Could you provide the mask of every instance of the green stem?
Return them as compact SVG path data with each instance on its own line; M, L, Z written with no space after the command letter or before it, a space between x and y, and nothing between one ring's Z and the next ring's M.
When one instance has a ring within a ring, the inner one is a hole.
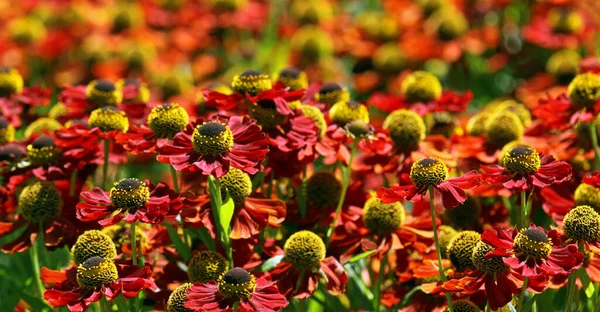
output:
M598 146L598 141L596 125L594 121L593 120L590 124L589 128L591 140L593 142L591 142L594 152L595 156L595 160L594 169L598 169L600 165L600 150Z
M303 166L303 176L299 194L298 199L300 214L302 219L306 218L307 210L307 171L306 166Z
M71 196L71 197L75 195L75 187L77 178L78 170L74 170L71 175L70 179L70 183L69 196Z
M173 187L173 188L175 191L175 192L179 193L179 186L177 176L177 172L173 166L169 164L172 177Z
M523 283L521 294L519 298L519 301L517 306L516 309L517 312L520 312L525 301L525 297L527 290L526 291L527 287L528 279L529 278L525 277Z
M211 205L215 226L216 235L220 240L222 247L225 249L230 267L233 268L233 263L232 252L228 234L228 229L222 228L220 218L220 210L222 206L222 201L220 183L210 174L208 177L209 190L211 198Z
M182 239L177 232L177 230L167 221L169 220L165 220L164 219L163 224L167 230L168 233L171 240L174 244L178 253L182 256L184 260L188 261L191 257L191 252L189 246Z
M438 237L437 228L435 208L434 201L434 190L433 186L430 186L428 192L429 190L430 204L430 210L432 222L432 229L434 236L434 240L437 252L438 264L441 282L446 282L447 280L446 275L445 277L440 246ZM445 294L448 306L449 311L452 312L454 311L452 303L452 298L450 293L446 292Z
M527 192L523 191L521 193L521 228L525 228L528 226L527 223L528 220L527 215L527 202L526 193Z
M125 299L123 295L120 295L114 299L114 303L117 305L118 309L118 311L130 311L130 310L126 303Z
M136 265L136 267L138 263L137 259L137 255L136 248L137 250L136 235L136 224L137 223L133 222L130 227L131 245L133 265Z
M571 309L570 309L572 305L573 299L577 290L576 279L576 272L577 271L573 270L570 275L568 279L567 290L567 298L566 302L565 311L571 311Z
M107 184L106 186L107 180L108 170L109 160L110 146L110 142L107 138L104 141L104 159L103 168L102 185L102 189L106 190Z
M343 173L342 179L342 189L336 210L336 213L334 219L327 232L325 243L326 246L328 246L332 234L337 224L343 205L348 187L349 187L349 180L351 172L351 168L354 157L357 149L358 139L355 139L353 143L351 151L348 165Z
M37 239L33 242L29 252L31 257L32 264L34 272L34 278L39 298L42 298L45 289L41 280L40 275L40 268L41 268L39 259L38 244L41 243L43 248L43 237L44 231L42 226L40 232Z
M388 259L388 257L387 253L386 253L380 262L380 268L376 284L375 283L374 296L375 310L376 312L380 311L381 303L381 288L385 274L385 267L387 263Z
M239 301L236 301L234 304L233 308L233 312L238 312Z
M106 312L111 312L112 310L111 305L106 299L104 296L101 296L99 303L101 310L101 311Z

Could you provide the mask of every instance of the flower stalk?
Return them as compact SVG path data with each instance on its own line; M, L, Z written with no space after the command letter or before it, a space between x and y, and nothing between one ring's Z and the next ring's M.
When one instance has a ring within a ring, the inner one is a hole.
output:
M440 275L441 282L446 282L447 280L446 275L445 277L440 246L437 230L437 224L435 215L434 194L434 190L433 186L429 186L430 208L432 223L432 228L437 255L438 263L438 267ZM452 298L450 293L446 292L445 294L448 306L449 311L453 312Z
M102 189L106 189L107 187L107 180L108 170L109 160L110 146L110 142L107 138L104 141L104 157L103 168L102 185Z

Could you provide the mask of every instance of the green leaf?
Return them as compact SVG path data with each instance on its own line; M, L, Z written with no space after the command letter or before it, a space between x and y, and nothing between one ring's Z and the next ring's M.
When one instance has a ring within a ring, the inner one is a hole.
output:
M278 265L282 260L284 256L282 255L277 255L279 256L275 256L267 260L262 264L260 269L262 273L263 272L268 272L270 271Z
M186 244L184 242L177 232L170 223L166 220L165 219L164 224L168 232L169 236L171 240L174 244L177 251L183 258L183 259L187 261L191 258L191 252L189 246Z
M252 189L253 191L257 189L263 182L264 184L264 171L260 171L262 172L259 172L253 177L252 182Z
M234 211L235 207L233 200L231 198L228 193L227 199L225 203L221 205L221 208L219 212L219 220L224 233L228 236L230 231L230 223L233 216Z
M21 291L20 294L21 298L28 304L32 307L34 311L49 311L50 307L41 299L30 295L23 291Z
M399 307L404 307L408 304L415 292L419 291L421 290L421 286L419 285L417 286L416 286L407 293L402 300Z
M366 258L371 255L377 251L378 250L374 249L359 254L351 258L348 262L349 263L353 263L365 258Z
M595 289L593 284L590 279L586 271L581 269L577 271L577 275L582 283L582 287L585 292L585 293L588 298L592 298L594 294Z

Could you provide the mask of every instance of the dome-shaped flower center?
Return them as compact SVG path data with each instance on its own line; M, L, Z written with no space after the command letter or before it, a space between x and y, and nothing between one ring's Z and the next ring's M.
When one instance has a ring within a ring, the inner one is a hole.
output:
M316 172L307 180L307 197L310 204L316 207L325 208L332 207L336 205L341 195L342 186L340 181L332 174L328 172Z
M316 95L316 100L321 103L331 106L339 102L346 102L350 100L350 95L348 91L339 84L335 82L330 82L322 85L319 91Z
M0 162L3 161L13 162L22 158L24 154L23 150L19 147L19 145L12 143L8 143L10 144L5 144L1 146L0 147Z
M243 268L233 268L220 276L218 283L218 289L221 294L226 297L235 300L246 300L251 297L256 288L256 282L255 277Z
M540 167L541 163L539 154L535 150L530 147L522 145L518 145L510 150L510 151L504 154L503 160L503 165L508 172L518 174L526 175L535 173Z
M128 224L121 223L116 225L106 227L102 229L102 233L106 234L114 243L117 250L119 251L123 250L123 246L128 246L129 249L131 249L131 239L130 228ZM137 250L145 250L148 246L148 238L142 227L135 227L136 242Z
M95 80L89 83L86 88L86 94L88 101L95 105L95 107L110 106L114 106L122 102L122 90L116 87L115 84L110 81L102 79L98 79L100 80Z
M570 100L574 104L580 107L585 108L593 107L600 98L600 76L593 73L583 73L575 77L568 86L567 92Z
M96 256L113 261L116 258L117 254L116 248L114 243L110 237L102 232L97 230L89 230L80 235L72 248L73 259L77 265L78 264L82 263L86 260Z
M61 157L60 149L56 147L54 139L49 136L43 135L35 139L31 144L27 146L27 156L31 163L35 165L45 165L53 162L57 160Z
M405 78L401 86L402 92L407 100L410 102L428 102L436 100L442 95L442 87L438 79L431 73L423 71L416 71Z
M552 251L552 240L548 237L544 231L537 228L529 228L521 230L519 234L515 237L514 242L514 248L516 252L523 255L528 258L547 258Z
M555 52L548 60L546 64L546 71L550 74L554 76L559 84L563 85L567 84L573 80L577 73L581 60L581 56L575 51L568 49Z
M337 103L332 106L329 112L330 119L339 126L343 126L352 121L357 120L362 120L368 123L369 121L369 113L367 107L355 101L342 101Z
M0 67L0 97L7 97L11 95L20 93L22 89L24 84L23 79L19 72L14 69L6 67Z
M466 128L468 134L472 136L479 136L485 134L485 125L490 115L486 112L479 112L471 117L467 123Z
M458 312L479 312L481 311L478 306L469 300L465 299L461 300L457 300L453 301L452 306L453 304L453 311ZM448 312L450 311L448 307L447 307L442 311L444 312Z
M426 135L426 128L423 119L416 113L409 110L401 109L393 112L386 118L383 124L383 128L390 131L390 136L393 141L398 152L410 152L418 149L419 145L424 139Z
M510 112L514 113L518 117L522 124L522 125L526 127L530 125L531 121L531 114L525 105L519 103L513 100L508 100L499 104L496 111Z
M588 242L597 242L600 238L600 216L592 207L583 205L574 208L564 217L563 226L564 234L568 239L579 242L583 241Z
M435 158L426 158L414 163L411 168L410 175L411 179L419 189L426 188L430 186L435 186L443 182L447 179L448 175L448 170L445 164L439 160Z
M450 226L444 225L442 225L438 227L438 238L440 251L443 258L448 258L448 247L453 238L459 233L456 230Z
M593 186L585 183L581 183L577 188L574 193L574 201L577 206L584 205L590 206L598 211L600 208L600 189L596 188Z
M549 11L547 18L548 22L552 29L556 33L562 33L567 34L578 33L585 27L583 18L579 12L570 9L566 7L556 7Z
M345 132L346 130L346 134L354 138L371 138L374 133L374 127L367 122L363 120L358 119L347 123L344 127Z
M498 112L489 117L485 125L485 132L487 136L487 141L497 147L501 147L510 142L518 140L523 136L524 128L522 123L516 114L506 111L508 112Z
M192 144L195 151L201 155L219 155L229 151L234 146L234 140L233 135L227 124L219 121L209 121L195 127L192 137Z
M373 65L376 70L385 74L395 74L401 71L404 67L406 63L406 59L403 53L397 44L397 43L392 42L381 45L375 52L372 58Z
M51 118L45 117L41 117L43 118L39 118L26 127L24 134L25 134L25 137L30 138L34 134L42 135L46 132L50 132L50 133L54 132L63 126L57 121Z
M283 83L283 85L290 88L290 90L297 90L304 89L308 87L308 80L306 74L298 69L294 67L288 67L280 72L277 81Z
M62 199L60 193L53 183L44 181L38 181L25 187L19 195L19 208L22 216L29 222L36 223L47 221L59 216L62 209Z
M448 257L451 261L458 271L462 271L468 268L474 268L472 257L473 250L476 245L480 240L480 234L474 231L462 231L455 235L448 245L447 250Z
M148 116L148 125L154 134L161 138L171 138L178 132L183 130L186 126L189 120L189 115L179 104L173 103L167 103L153 108Z
M375 197L372 197L366 201L363 211L363 219L366 226L372 232L380 234L388 234L394 232L402 226L405 218L405 212L402 204L398 202L389 204L382 203L380 199Z
M289 237L284 246L285 259L297 269L307 269L318 268L321 262L325 259L326 251L325 245L322 239L313 232L303 230L295 233Z
M226 272L228 268L228 264L225 258L217 252L209 251L201 251L192 257L188 265L188 275L191 282L195 282L206 283L212 280L217 280L219 276L220 276Z
M459 10L445 9L441 9L434 14L433 18L439 20L439 25L437 31L439 39L443 41L450 41L455 39L459 37L463 34L469 29L469 25L467 20L463 14Z
M125 113L120 111L116 107L112 106L105 106L92 111L88 120L90 127L98 127L101 131L105 132L116 131L127 132L129 126L129 122L127 117Z
M111 188L110 193L111 204L116 208L128 210L129 209L135 210L144 206L150 197L150 192L146 184L139 180L132 178L126 178L114 183L114 188Z
M8 122L5 118L1 117L0 118L0 145L1 145L14 141L15 132L15 128L10 124Z
M268 90L272 88L272 83L268 75L267 75L255 70L247 70L238 76L234 76L232 83L232 87L236 92L241 93L247 93L251 95L256 95L263 91Z
M244 205L245 199L251 194L252 190L252 182L249 175L240 170L236 168L231 167L227 174L219 179L218 180L220 184L221 188L221 195L224 200L228 192L236 207L240 207Z
M194 310L188 309L184 306L186 300L189 293L189 291L193 284L191 283L183 283L172 292L167 302L167 312L194 312Z
M502 259L502 257L492 257L487 260L485 256L491 251L495 248L479 240L473 250L472 259L475 268L482 272L490 274L500 272L504 272L507 268Z
M250 104L249 111L249 116L255 119L260 126L267 128L272 128L285 123L288 118L288 116L280 114L276 109L275 102L270 99L264 99L254 103Z
M327 127L327 123L323 114L320 109L316 107L308 105L301 105L300 108L302 112L303 115L312 119L315 123L318 129L319 133L319 138L323 137L326 133Z
M86 260L77 267L77 273L76 275L77 281L80 287L89 288L95 288L112 283L113 282L118 279L118 273L117 268L113 261L98 256L94 256Z

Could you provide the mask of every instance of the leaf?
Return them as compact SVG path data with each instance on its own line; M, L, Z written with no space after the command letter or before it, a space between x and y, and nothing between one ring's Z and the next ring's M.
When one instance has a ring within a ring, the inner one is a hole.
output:
M221 225L221 229L223 229L224 235L226 232L226 236L228 236L230 232L230 223L232 219L235 207L234 203L230 196L229 197L229 193L227 193L227 199L225 203L221 205L221 207L219 213L219 220Z
M182 239L177 232L170 223L166 220L165 219L164 224L168 232L169 236L171 240L174 244L177 251L183 258L183 259L187 261L191 258L191 253L190 249L188 245L184 243Z
M577 271L577 275L582 283L582 287L585 292L585 293L588 298L592 298L594 294L595 289L593 284L590 279L586 271L581 269Z
M533 306L536 301L536 300L540 297L535 294L532 294L532 295L528 301L523 305L522 310L524 312L528 312Z
M34 311L48 311L51 309L50 308L42 299L32 296L29 294L21 290L20 294L21 298L28 304L32 307Z
M279 256L275 256L267 260L262 264L260 269L262 273L263 272L268 272L272 270L274 268L281 262L284 257L283 255L277 255Z
M298 201L301 218L303 219L306 217L307 203L307 180L305 176L302 181L302 182L298 198Z
M347 263L353 263L365 258L366 258L371 255L377 251L378 250L374 249L359 254L351 258Z
M407 293L406 293L404 297L400 303L400 307L404 307L408 304L412 297L414 293L421 290L421 286L419 285L417 286L416 286Z

